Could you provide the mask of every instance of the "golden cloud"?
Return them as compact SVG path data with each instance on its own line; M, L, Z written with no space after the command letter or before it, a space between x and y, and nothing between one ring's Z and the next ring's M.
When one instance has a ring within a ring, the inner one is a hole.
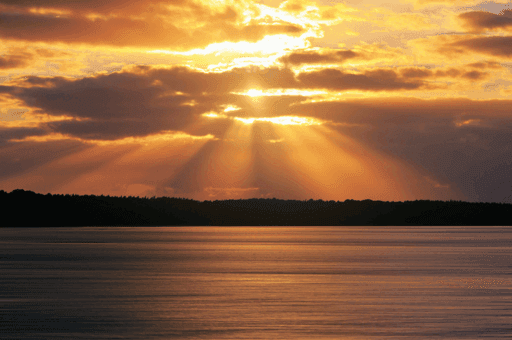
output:
M458 15L458 19L462 22L462 25L466 30L476 32L480 32L488 30L512 30L512 10L503 10L500 14L496 14L488 12L480 11L475 11L463 13Z

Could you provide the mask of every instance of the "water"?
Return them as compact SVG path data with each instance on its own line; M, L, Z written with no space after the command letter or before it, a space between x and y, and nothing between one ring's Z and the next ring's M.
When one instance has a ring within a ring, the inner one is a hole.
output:
M0 229L0 339L370 339L436 339L511 338L512 331L512 227L252 227L226 228L172 227L166 228L58 228Z

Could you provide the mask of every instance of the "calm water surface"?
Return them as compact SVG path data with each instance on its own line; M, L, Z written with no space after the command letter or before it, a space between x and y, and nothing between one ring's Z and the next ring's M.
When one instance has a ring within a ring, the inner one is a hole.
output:
M163 228L52 228L0 229L0 339L383 339L416 339L420 338L467 339L481 338L500 339L512 337L512 227L246 227L232 228L167 227Z

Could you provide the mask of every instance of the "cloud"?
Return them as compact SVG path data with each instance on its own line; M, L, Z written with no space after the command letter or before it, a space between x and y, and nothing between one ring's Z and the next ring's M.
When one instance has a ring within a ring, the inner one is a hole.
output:
M51 116L67 116L75 119L47 123L47 127L55 132L73 135L89 139L112 139L149 134L164 130L180 130L196 121L201 114L212 111L218 111L227 105L235 105L244 109L237 116L260 116L259 108L264 108L271 115L280 111L282 115L288 111L291 104L303 96L279 96L272 98L260 98L256 107L246 96L233 94L234 92L245 91L252 88L271 89L293 88L298 89L324 88L334 90L348 90L353 89L373 91L416 89L424 84L419 80L402 78L396 71L385 69L368 70L361 74L354 74L332 69L301 73L296 78L291 70L285 68L237 69L219 73L207 73L183 67L163 68L145 67L141 66L113 73L75 79L60 77L27 77L10 86L0 86L0 91L20 100L28 107Z
M0 56L0 70L19 68L26 66L31 61L32 57L33 56L13 55L3 55L5 56Z
M156 47L163 46L175 46L191 38L189 33L170 24L166 24L160 20L156 19L149 21L118 17L92 21L83 17L54 17L25 14L0 13L0 37L4 39L12 39L36 42L60 43L85 43L97 45L128 46ZM162 32L166 32L165 36Z
M392 48L386 45L378 44L364 44L354 46L350 49L317 48L313 50L304 49L300 50L296 49L276 60L288 66L317 65L324 65L343 64L349 61L351 65L357 64L366 65L387 62L395 62L402 63L406 62L403 50L396 48Z
M471 51L497 57L495 56L510 58L512 57L512 36L485 36L487 37L465 38L444 46L440 51L453 53L454 52L460 54L468 52L466 51Z
M446 6L469 6L469 5L482 3L481 0L407 0L407 2L409 2L413 3L417 6L420 7L445 5ZM495 0L494 3L506 3L509 1L507 0Z
M220 110L228 104L243 106L254 112L245 96L230 94L234 91L246 90L252 86L258 86L263 88L288 87L298 84L290 70L276 68L252 70L236 69L221 73L207 73L183 67L167 68L136 67L124 71L75 79L60 77L41 77L31 76L18 80L9 86L0 86L0 92L22 101L24 106L48 115L70 117L70 119L45 123L45 127L53 132L71 135L87 139L117 139L132 136L142 136L166 130L181 131L198 120L201 114L214 110ZM288 97L268 99L275 108L287 107L289 103Z
M434 72L429 69L417 67L408 67L406 68L402 68L400 71L401 75L406 78L425 78L430 77L434 75Z
M41 9L41 8L65 10L94 12L98 13L125 12L136 13L135 11L149 7L159 3L164 3L167 1L161 0L149 0L139 1L117 0L108 1L96 0L79 0L73 1L51 0L46 0L43 2L36 0L0 0L0 4L22 9ZM173 3L177 5L182 4L191 4L191 1L183 0L173 0Z
M247 11L247 6L238 8L227 4L218 8L190 1L183 1L169 5L164 1L142 2L126 2L122 1L110 2L85 1L71 2L45 2L45 8L69 10L69 12L58 13L30 10L37 2L23 1L0 12L0 38L36 42L105 45L121 47L125 46L182 50L206 46L213 43L228 41L234 42L245 41L255 42L269 35L283 34L297 36L305 32L304 28L297 24L276 20L254 19L247 21L240 11ZM9 0L5 2L13 5Z
M22 139L28 136L41 136L47 134L49 131L46 129L39 127L10 127L8 128L0 126L0 144L6 143L12 139Z
M32 67L43 60L50 60L57 57L66 57L70 54L63 52L58 52L43 48L35 48L19 47L9 46L9 44L4 44L7 48L2 51L0 49L0 70L4 70L20 68Z
M285 64L299 65L306 64L325 64L342 63L346 60L356 58L361 55L351 50L340 50L338 51L329 51L326 53L315 51L299 51L293 52L285 56L279 58L279 61Z
M458 79L462 78L467 79L471 81L481 80L486 79L489 73L477 70L469 70L466 68L456 68L452 67L448 68L441 68L432 70L430 69L414 67L408 67L399 69L401 75L405 78L421 79L425 79L429 78L433 80L445 78L451 78ZM484 63L480 66L480 68L486 67Z
M79 79L28 77L24 83L32 87L0 87L0 92L7 92L21 100L29 107L36 108L40 112L54 116L68 116L76 119L66 121L46 123L54 132L67 133L84 138L101 139L112 139L133 136L145 135L163 130L170 129L174 130L184 126L191 118L194 108L182 104L191 99L185 96L166 94L166 88L152 85L152 79L147 76L123 72Z
M76 79L61 77L42 77L30 76L13 81L10 85L0 85L0 92L22 102L15 107L41 115L47 115L53 118L40 120L38 124L32 126L47 132L87 140L117 140L130 137L142 137L168 131L180 131L199 136L211 134L219 138L233 123L233 119L251 118L251 121L271 121L269 117L296 116L298 104L308 98L309 94L300 90L321 89L327 91L343 91L354 90L374 92L416 90L433 86L432 81L445 77L475 81L485 79L488 75L483 69L453 68L430 69L420 68L375 68L356 73L330 68L294 74L290 69L277 67L263 68L237 68L222 72L205 72L185 67L158 67L138 66L126 68L122 71ZM252 97L243 93L251 89L291 91L287 94ZM24 134L8 139L22 139L28 136L32 130L26 130ZM213 112L223 119L208 118L203 114ZM225 111L232 106L238 109Z
M502 68L501 64L496 62L486 61L481 61L483 62L479 62L468 64L467 66L480 69L498 69Z
M432 36L425 38L410 40L408 44L412 47L417 58L422 61L424 65L428 65L431 67L435 65L443 65L455 67L468 66L474 68L479 68L496 69L500 68L499 63L507 62L512 57L512 36L502 35L501 33L497 35L481 34L482 35L469 34L447 34ZM481 61L482 55L492 59L485 61Z
M386 91L413 89L417 89L424 85L421 81L404 79L400 77L395 71L388 69L384 69L368 70L361 74L348 73L335 69L323 69L325 70L301 73L297 76L298 80L306 87L311 88L323 88L335 90L352 90L375 91Z
M458 15L458 19L462 22L463 27L468 30L471 31L479 32L487 30L508 30L512 29L512 10L505 9L499 14L481 11L475 11L463 13Z

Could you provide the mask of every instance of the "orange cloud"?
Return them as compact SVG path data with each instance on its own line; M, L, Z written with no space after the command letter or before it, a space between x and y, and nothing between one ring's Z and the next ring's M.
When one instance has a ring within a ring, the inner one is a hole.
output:
M29 11L37 12L37 10L42 8L47 9L53 9L54 13L60 10L76 11L80 12L113 13L137 13L155 5L167 2L163 0L149 0L139 1L117 0L108 1L96 0L60 1L62 0L48 0L43 3L41 1L33 0L0 0L0 5L3 5L12 11L15 9ZM184 0L173 0L173 3L177 5L192 4L192 1ZM46 11L52 13L52 12L53 11Z
M488 36L484 37L479 37L462 39L444 47L442 51L450 51L458 53L465 53L466 51L470 51L484 54L492 56L504 57L508 58L512 57L512 36Z
M38 2L29 1L12 3L6 0L10 5L0 10L0 38L37 42L102 45L121 47L127 46L149 48L162 48L180 50L203 47L213 43L228 41L234 42L245 41L254 42L262 39L266 36L283 34L297 36L305 32L304 27L290 22L254 18L247 21L241 13L244 9L225 5L217 8L191 1L182 1L171 6L162 1L142 2L138 1L130 2L119 1L113 2L82 1L76 2L45 2L45 8L69 9L66 15L48 11L30 11L31 6Z
M307 64L323 64L342 63L346 60L356 58L361 55L351 50L339 50L337 51L330 51L326 53L315 51L296 51L284 56L280 58L279 57L279 61L286 64L298 65Z
M512 10L503 10L500 14L496 14L488 12L480 11L476 11L463 13L458 15L458 19L461 21L464 28L470 31L481 32L487 30L508 30L512 29Z
M201 114L232 105L244 109L237 116L262 116L256 111L264 107L269 115L274 112L289 115L290 104L307 95L307 92L296 96L283 94L278 96L250 99L245 95L236 93L256 87L262 89L304 89L323 88L337 91L355 89L369 91L389 91L421 88L424 84L420 80L401 77L396 71L388 69L372 69L359 74L330 69L301 73L296 76L288 69L268 68L255 70L249 69L236 69L219 73L207 73L183 67L162 68L138 67L106 75L99 75L75 80L62 77L39 77L31 76L17 81L8 86L0 86L0 91L20 100L27 106L53 116L66 116L80 119L48 122L46 126L57 132L92 139L112 139L150 134L163 130L180 130L197 121ZM256 99L258 103L250 103Z
M399 69L401 75L405 78L416 78L421 79L430 78L434 80L442 78L452 78L459 79L461 78L474 81L478 80L482 80L488 77L488 73L477 70L469 70L466 68L441 68L432 70L430 69L414 67L410 67L408 68L403 68ZM481 69L487 65L483 63L480 66Z
M0 69L11 69L23 67L27 65L32 59L32 56L14 55L6 55L4 56L0 56Z
M354 46L350 49L314 48L316 49L296 49L276 60L290 67L300 66L323 65L342 65L348 63L351 65L357 64L362 65L376 64L384 62L398 63L402 64L407 62L407 58L404 54L403 50L399 48L392 48L386 45L376 44L364 44Z
M208 73L184 67L161 68L141 66L128 68L123 71L76 79L61 77L43 77L29 76L0 86L0 92L22 102L15 107L30 109L36 114L44 114L54 117L68 117L64 119L48 119L40 122L39 127L57 133L93 140L112 140L154 134L164 131L190 131L193 127L199 135L207 134L208 124L200 128L206 113L221 113L220 116L262 120L272 117L295 116L295 106L308 97L326 95L328 91L342 91L355 90L373 92L415 90L432 87L431 81L441 78L460 78L472 81L485 79L488 73L479 69L445 68L431 70L423 68L375 68L353 73L331 68L298 73L297 76L288 68L242 68L221 72ZM312 89L323 89L318 94ZM253 92L262 93L254 97Z
M335 90L349 90L354 89L368 91L377 91L410 90L419 88L424 85L421 81L404 79L400 77L398 73L390 69L384 69L368 70L361 74L353 73L348 73L335 69L323 69L325 70L302 73L297 76L298 80L307 87L312 88L323 88Z

